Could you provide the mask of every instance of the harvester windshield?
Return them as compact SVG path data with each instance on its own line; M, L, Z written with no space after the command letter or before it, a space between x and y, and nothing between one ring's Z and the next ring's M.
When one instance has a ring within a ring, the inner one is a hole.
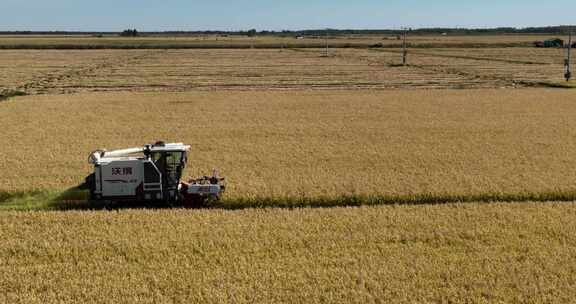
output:
M177 189L179 183L182 175L183 170L186 164L186 151L155 151L151 153L151 157L153 161L163 176L163 184L166 189Z

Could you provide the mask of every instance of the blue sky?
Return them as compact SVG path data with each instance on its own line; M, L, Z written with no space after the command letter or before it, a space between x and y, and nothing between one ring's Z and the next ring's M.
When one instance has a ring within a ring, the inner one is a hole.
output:
M295 0L275 1L255 0L251 1L233 0L190 1L176 0L0 0L0 30L71 30L116 31L126 28L136 28L140 30L237 30L254 28L262 30L333 28L398 28L404 26L417 27L484 27L507 26L519 27L570 24L576 24L576 0L501 0L442 0L438 1L424 0L355 0Z

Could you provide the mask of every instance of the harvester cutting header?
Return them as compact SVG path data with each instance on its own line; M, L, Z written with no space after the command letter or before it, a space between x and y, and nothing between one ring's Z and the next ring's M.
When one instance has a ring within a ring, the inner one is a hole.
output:
M122 201L160 201L169 204L178 204L196 206L201 205L209 200L218 200L225 189L224 179L219 177L216 171L212 175L190 180L188 183L181 181L183 171L186 165L190 146L179 143L170 143L159 142L145 146L112 151L98 150L91 153L89 157L89 163L94 165L94 172L86 178L86 184L90 191L90 200L115 202Z

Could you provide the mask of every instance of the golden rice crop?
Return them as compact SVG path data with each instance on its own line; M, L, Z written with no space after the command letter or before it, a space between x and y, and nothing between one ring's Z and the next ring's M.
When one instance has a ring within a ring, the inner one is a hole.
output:
M575 99L573 92L547 89L524 90L384 91L377 92L341 91L317 92L198 92L176 93L115 93L30 96L15 98L0 104L0 119L2 126L0 169L0 189L13 191L35 189L65 189L79 184L91 169L86 160L88 154L97 147L110 149L137 146L157 140L182 141L193 145L186 175L206 174L216 167L230 180L228 198L273 197L338 197L344 195L385 195L510 193L568 191L574 190L576 164L572 152L576 150Z
M107 303L200 303L269 303L273 302L308 303L435 303L440 302L463 303L571 303L574 299L576 212L573 204L557 204L514 203L387 207L351 209L252 210L236 211L186 211L62 212L0 212L0 303L51 303L74 302Z

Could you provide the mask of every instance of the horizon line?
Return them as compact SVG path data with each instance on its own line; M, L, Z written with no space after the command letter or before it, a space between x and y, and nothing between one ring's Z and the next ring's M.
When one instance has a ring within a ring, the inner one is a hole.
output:
M337 31L398 31L407 28L413 31L430 30L495 30L502 29L525 30L530 29L571 28L576 28L576 25L569 25L564 25L522 26L524 27L513 26L506 26L484 27L477 26L465 27L456 26L452 27L436 26L414 27L409 27L371 28L337 28L333 27L321 28L295 29L280 29L282 30L249 28L247 29L226 30L210 29L184 29L162 30L139 30L142 33L157 33L180 32L223 32L230 33L245 32L255 30L258 32L295 32L318 31L324 31L328 30ZM29 32L33 33L37 32L50 33L66 32L67 33L117 33L127 29L138 29L138 27L130 26L116 31L106 30L79 30L33 29L4 30L0 29L0 32L4 33L11 32Z

